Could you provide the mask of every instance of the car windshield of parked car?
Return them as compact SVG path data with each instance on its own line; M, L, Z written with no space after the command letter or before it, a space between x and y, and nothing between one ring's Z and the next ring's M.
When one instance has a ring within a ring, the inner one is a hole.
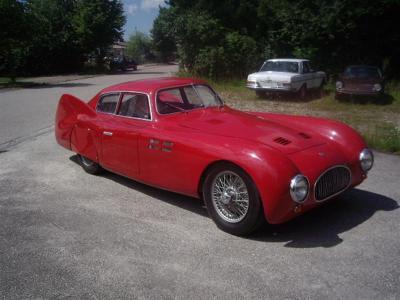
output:
M299 65L297 62L285 61L268 61L263 64L263 65L260 70L261 72L266 71L285 72L294 73L298 73L299 71Z
M190 85L186 86L166 89L159 91L157 95L157 109L160 114L167 114L191 110L198 108L204 108L209 107L220 106L223 104L219 97L212 89L205 85Z
M356 78L380 78L381 76L381 74L378 68L374 67L350 67L346 69L345 74L344 72L345 77Z

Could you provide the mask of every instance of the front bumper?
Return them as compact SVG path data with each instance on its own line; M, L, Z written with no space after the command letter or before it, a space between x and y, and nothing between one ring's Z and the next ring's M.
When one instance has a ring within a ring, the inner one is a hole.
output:
M336 90L336 94L339 95L351 95L370 96L378 96L382 94L383 92L383 90L379 91L368 90L364 90L346 89L339 89L341 90Z
M255 91L272 92L295 92L295 89L290 85L288 85L280 83L273 83L269 86L263 85L265 86L263 86L258 83L254 83L256 84L246 84L246 86L247 88Z

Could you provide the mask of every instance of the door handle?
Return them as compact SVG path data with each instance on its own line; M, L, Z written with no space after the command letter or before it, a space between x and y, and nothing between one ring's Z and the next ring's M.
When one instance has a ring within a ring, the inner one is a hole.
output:
M109 136L112 136L114 134L112 132L105 131L104 130L103 135Z

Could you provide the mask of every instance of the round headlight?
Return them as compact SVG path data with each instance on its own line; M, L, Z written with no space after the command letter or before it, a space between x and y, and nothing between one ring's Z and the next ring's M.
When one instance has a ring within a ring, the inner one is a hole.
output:
M359 158L362 170L365 172L369 171L372 167L374 162L374 157L372 151L366 148L362 150L359 156Z
M343 88L343 82L339 81L337 81L336 84L336 89L339 90Z
M375 91L380 92L382 89L382 85L378 83L379 84L374 84L373 89Z
M298 203L299 203L303 202L306 198L308 194L309 190L309 184L308 179L304 176L300 174L292 178L290 182L290 193L292 200Z

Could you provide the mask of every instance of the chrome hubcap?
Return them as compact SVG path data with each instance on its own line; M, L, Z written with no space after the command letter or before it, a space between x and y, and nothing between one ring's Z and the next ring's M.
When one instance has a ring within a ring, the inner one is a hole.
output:
M223 171L214 178L211 189L213 205L220 217L224 220L231 223L237 223L244 219L248 211L249 205L249 196L247 188L241 177L232 171Z

